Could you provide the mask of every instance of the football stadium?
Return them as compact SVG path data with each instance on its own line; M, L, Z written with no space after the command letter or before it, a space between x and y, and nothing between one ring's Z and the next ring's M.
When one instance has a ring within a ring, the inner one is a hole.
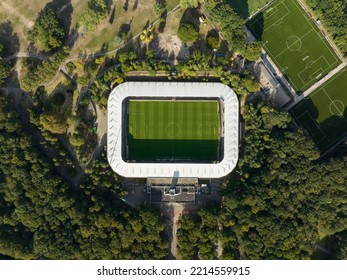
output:
M239 105L237 97L233 90L225 85L218 83L156 82L126 82L113 89L108 100L108 124L107 155L110 166L119 175L128 178L157 178L166 185L171 185L163 178L179 181L184 185L184 178L191 183L191 178L200 179L220 178L226 176L235 168L238 158L239 132Z

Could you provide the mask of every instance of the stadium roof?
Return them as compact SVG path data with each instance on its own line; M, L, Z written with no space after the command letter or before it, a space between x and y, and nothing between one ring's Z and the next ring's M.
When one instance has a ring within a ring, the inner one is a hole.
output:
M238 159L239 121L239 105L237 97L233 90L229 87L220 83L204 83L152 82L126 82L114 88L109 97L108 102L108 124L107 155L109 163L113 170L120 175L124 177L135 178L158 177L220 178L227 175L235 168ZM206 164L200 163L157 163L153 162L143 163L133 163L125 162L122 157L122 147L123 111L123 100L129 97L149 97L154 98L159 97L210 98L220 98L224 103L224 158L218 163L210 163Z

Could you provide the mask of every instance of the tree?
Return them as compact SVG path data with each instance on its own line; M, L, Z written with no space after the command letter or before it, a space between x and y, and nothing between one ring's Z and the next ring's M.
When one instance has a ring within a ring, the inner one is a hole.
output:
M246 49L242 54L248 61L254 61L259 59L261 54L261 43L258 41L254 41L252 44L248 45Z
M208 48L213 49L217 49L219 45L219 37L217 36L213 36L211 35L206 37L206 44Z
M74 146L78 147L82 146L85 142L85 138L83 137L84 136L78 133L75 133L71 135L69 139L70 143Z
M198 6L199 2L198 0L180 0L180 6L182 9L186 9L190 7L195 8L199 7Z
M326 27L332 38L341 51L346 58L347 55L347 42L346 38L347 34L347 25L346 0L327 0L323 1L319 0L306 0L307 3L316 15L323 23L324 26Z
M95 30L97 25L107 16L107 4L106 6L105 0L90 0L88 3L88 7L83 10L80 20L80 25L84 26L87 30Z
M228 3L222 3L224 4L219 4L214 7L210 12L210 19L215 23L219 25L223 34L223 37L227 42L232 50L237 53L244 55L247 51L246 34L244 30L244 22L242 18L235 11Z
M2 83L3 83L5 79L9 77L11 72L10 69L9 65L0 58L0 85L2 85Z
M239 160L238 169L240 176L239 180L231 179L224 188L225 196L222 210L223 240L228 241L228 234L233 243L235 238L242 249L242 258L255 259L309 259L314 251L313 242L317 241L322 237L328 236L346 229L346 218L347 208L343 202L346 195L347 172L344 167L347 158L339 158L327 160L319 159L319 154L312 140L301 130L291 125L291 118L287 112L278 111L264 103L256 102L247 106L243 115L245 123L245 134Z
M165 11L166 3L164 2L157 1L154 6L154 10L156 13L156 14L160 15Z
M62 61L68 56L70 49L66 47L65 46L47 60L41 61L36 65L32 66L25 66L25 73L24 77L20 80L21 88L26 91L30 91L38 87L46 81L50 80L56 73Z
M148 44L152 39L153 41L154 35L154 34L152 30L150 29L145 29L140 36L140 40L146 44Z
M216 5L223 3L224 0L201 0L200 3L202 3L207 9L207 10L211 11Z
M178 29L178 34L177 34L181 41L187 43L185 42L194 41L198 38L198 32L193 24L189 23L184 23L180 25Z
M58 134L62 134L66 132L67 126L67 121L64 115L60 112L45 112L41 114L40 119L40 123L44 128L53 133Z
M38 18L35 23L34 27L30 36L32 41L37 40L42 46L45 51L50 51L58 48L63 45L63 41L65 34L65 32L61 25L61 20L56 12L49 8L48 10L41 12Z
M10 101L0 96L0 178L1 182L0 195L0 256L17 259L166 259L168 250L168 243L164 238L165 227L159 212L148 208L132 209L119 198L124 192L115 173L110 169L105 152L91 164L82 180L78 192L72 191L70 186L60 177L56 173L52 160L48 160L38 147L29 133L31 128L21 123L16 113L12 111ZM60 150L61 154L66 150Z
M248 92L255 92L259 90L259 83L251 76L249 77L245 77L241 79L241 83L243 87L245 87Z
M9 76L11 72L10 70L11 68L8 63L3 60L2 57L3 53L2 53L4 48L3 47L3 46L0 42L0 85L2 85L3 81Z
M347 230L346 230L336 234L336 241L334 247L334 254L336 259L342 260L346 260L347 258Z

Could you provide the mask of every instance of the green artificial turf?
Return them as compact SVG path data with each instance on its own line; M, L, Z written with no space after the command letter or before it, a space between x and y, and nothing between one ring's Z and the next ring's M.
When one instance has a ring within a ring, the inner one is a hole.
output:
M218 160L219 131L220 123L217 101L185 101L181 100L171 101L160 101L152 100L148 101L140 100L130 100L128 104L128 133L127 137L128 155L128 160L154 160L158 159L165 160L187 160L210 161Z
M296 0L277 0L265 10L254 17L246 24L256 38L262 42L264 48L279 69L288 80L297 92L303 92L341 63L339 58L322 34L314 22L303 9Z
M347 68L345 68L335 75L289 111L297 121L297 122L309 131L318 147L323 154L347 136L347 84Z

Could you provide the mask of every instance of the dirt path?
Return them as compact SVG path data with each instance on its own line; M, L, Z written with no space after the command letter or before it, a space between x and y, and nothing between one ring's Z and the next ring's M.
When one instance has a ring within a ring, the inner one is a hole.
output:
M15 17L19 18L22 23L27 27L30 29L31 28L34 26L34 22L19 12L12 6L6 2L4 1L0 1L0 8L6 10L9 14L14 16Z
M222 256L223 250L222 244L220 240L219 239L216 245L218 246L216 246L217 248L216 247L217 255L218 259Z
M178 244L177 239L178 220L179 220L181 216L184 209L184 206L181 204L174 203L173 205L172 203L173 211L172 228L172 234L171 232L172 237L171 242L171 252L172 256L176 259L180 259L178 252L177 245Z

